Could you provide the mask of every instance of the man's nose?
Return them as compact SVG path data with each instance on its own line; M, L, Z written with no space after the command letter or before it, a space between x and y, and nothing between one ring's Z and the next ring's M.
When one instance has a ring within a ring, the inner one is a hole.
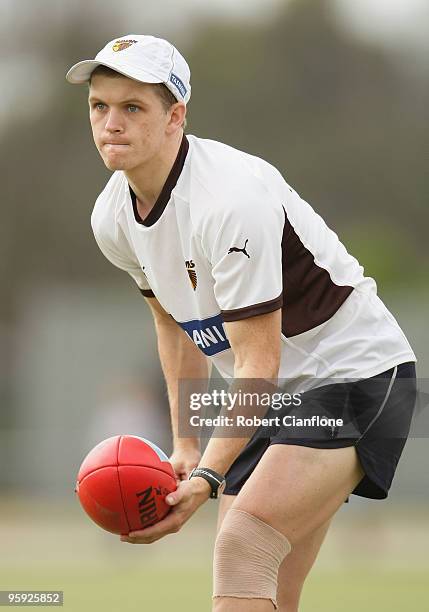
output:
M111 108L108 113L106 122L105 127L106 131L113 132L123 132L123 123L121 119L120 113L116 110Z

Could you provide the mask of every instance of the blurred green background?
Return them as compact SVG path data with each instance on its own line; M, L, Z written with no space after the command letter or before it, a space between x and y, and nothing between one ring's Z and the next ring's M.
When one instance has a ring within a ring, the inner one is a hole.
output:
M100 0L0 0L2 94L0 101L2 220L0 227L0 485L0 589L64 589L65 608L70 611L127 610L210 610L211 554L214 537L216 504L206 504L181 533L148 547L127 545L89 523L73 497L75 474L84 455L97 441L120 432L143 435L171 451L168 410L149 312L131 280L104 260L95 243L89 221L93 204L109 176L92 142L87 115L86 90L66 84L64 74L74 62L93 56L110 39L130 33L149 33L168 38L182 50L191 65L193 93L188 112L188 133L221 141L267 159L281 170L288 182L321 214L378 284L379 292L405 330L419 358L418 373L423 382L429 378L428 200L429 102L428 2L423 0L223 0L207 5L196 0L105 3ZM354 499L339 512L306 586L302 611L429 611L427 536L429 485L427 441L423 436L409 440L387 502Z

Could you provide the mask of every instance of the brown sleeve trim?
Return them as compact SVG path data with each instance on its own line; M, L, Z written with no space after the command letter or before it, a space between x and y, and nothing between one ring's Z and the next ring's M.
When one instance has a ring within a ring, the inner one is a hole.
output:
M148 289L139 289L143 296L145 297L154 298L155 296L155 295L152 290Z
M277 298L257 304L237 309L225 311L221 311L224 322L229 322L241 320L255 316L272 312L282 307L283 301L283 292Z

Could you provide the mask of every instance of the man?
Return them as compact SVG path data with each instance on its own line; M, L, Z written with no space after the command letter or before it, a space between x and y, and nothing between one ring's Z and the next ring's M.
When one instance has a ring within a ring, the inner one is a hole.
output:
M184 59L169 42L149 36L128 35L108 43L94 59L78 63L66 75L71 83L89 83L90 118L95 144L106 166L114 173L96 202L91 222L98 245L110 262L131 274L152 310L158 339L159 354L168 389L172 420L174 451L171 460L181 483L168 500L174 508L165 519L153 526L121 538L125 542L150 543L181 528L202 503L222 492L214 560L214 611L219 612L265 612L275 608L289 612L297 610L302 585L316 557L333 515L351 493L373 498L386 498L408 431L413 408L414 353L392 315L377 296L375 285L322 220L269 163L217 142L184 135L187 105L191 92L189 67ZM264 432L260 427L254 435L212 437L201 458L198 439L179 436L178 380L207 378L209 360L225 378L243 381L278 381L281 388L303 389L303 415L320 408L325 414L350 414L347 423L356 429L342 435L337 428L290 429L281 423ZM401 429L391 436L387 429L394 416ZM408 382L407 393L401 393L402 381Z

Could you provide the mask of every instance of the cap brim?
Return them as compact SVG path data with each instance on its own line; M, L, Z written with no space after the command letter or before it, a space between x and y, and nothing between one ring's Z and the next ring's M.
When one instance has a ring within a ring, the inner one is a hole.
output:
M80 84L87 83L90 79L92 72L100 65L105 66L127 77L141 82L152 83L158 83L162 82L160 79L149 74L129 67L123 67L112 63L95 60L85 60L80 62L79 62L70 68L66 75L67 81L73 84Z

